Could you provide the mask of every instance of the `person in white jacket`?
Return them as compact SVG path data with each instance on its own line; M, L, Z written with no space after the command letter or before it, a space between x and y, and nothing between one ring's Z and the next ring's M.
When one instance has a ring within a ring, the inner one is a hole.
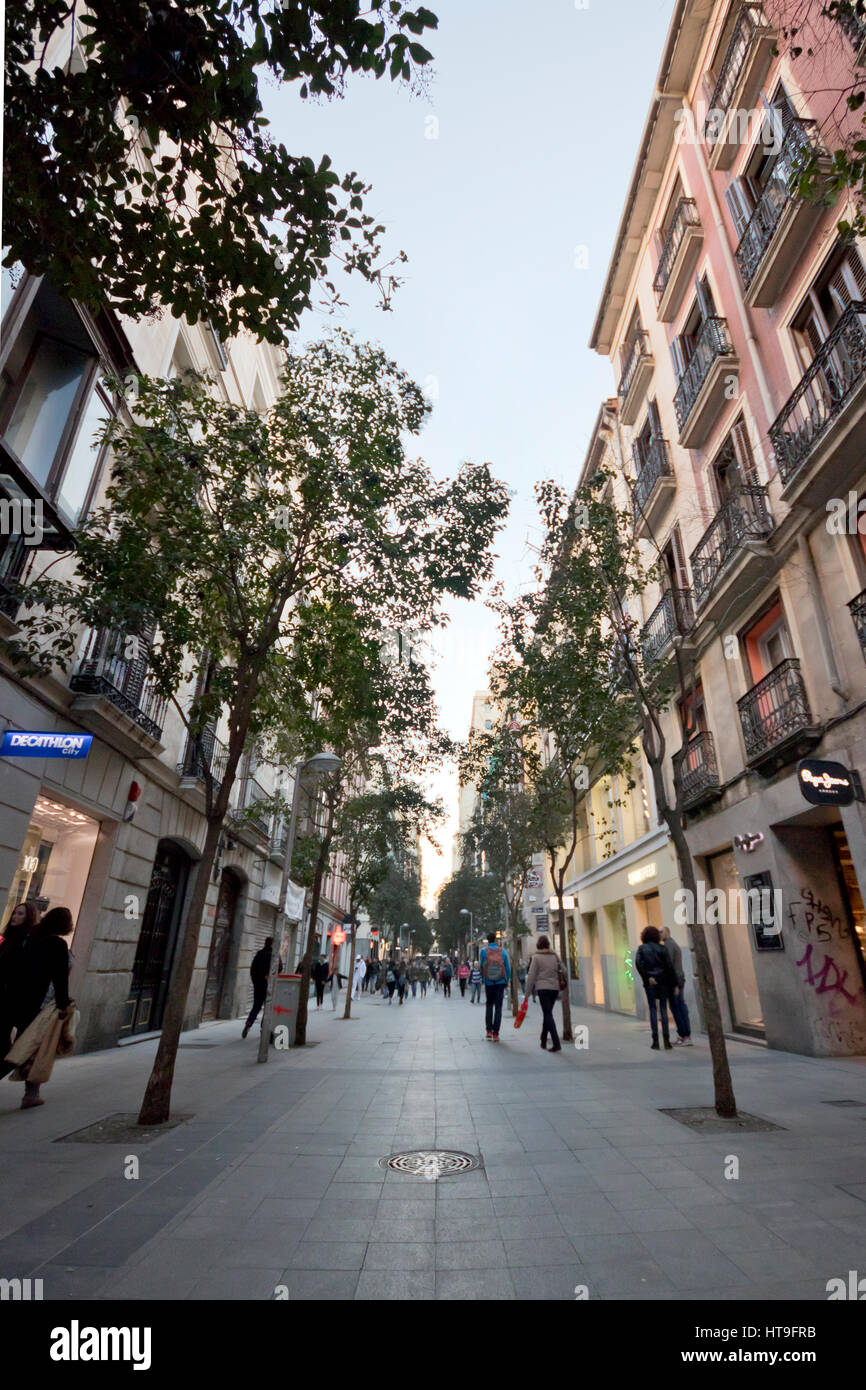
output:
M366 972L366 967L362 957L358 955L355 962L353 974L353 999L360 999L361 988Z

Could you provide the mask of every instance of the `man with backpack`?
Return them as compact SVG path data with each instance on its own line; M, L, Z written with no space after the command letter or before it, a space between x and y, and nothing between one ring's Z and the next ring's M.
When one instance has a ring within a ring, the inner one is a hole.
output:
M496 931L490 931L487 935L487 945L481 949L479 960L481 976L485 986L486 1002L486 1018L487 1040L499 1041L499 1033L505 989L510 979L510 964L507 952L502 946L496 944Z

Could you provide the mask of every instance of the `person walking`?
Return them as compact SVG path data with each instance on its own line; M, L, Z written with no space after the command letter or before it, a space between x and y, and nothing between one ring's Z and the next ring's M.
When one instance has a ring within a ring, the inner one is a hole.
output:
M312 975L315 988L317 1008L322 1008L325 988L331 977L331 973L325 957L321 957L313 964Z
M339 1000L339 992L343 985L348 983L349 977L341 974L335 962L335 969L329 974L327 982L330 992L332 1010L336 1011Z
M64 1019L71 1019L73 1006L68 990L70 952L65 938L72 933L74 926L71 912L66 907L57 907L48 911L20 943L14 959L9 966L8 975L4 971L4 992L12 1024L19 1039L47 1003L53 1002ZM40 1095L40 1083L26 1080L22 1110L45 1104ZM17 1064L6 1062L7 1047L0 1065L0 1079L14 1070Z
M36 903L31 900L15 905L0 939L0 1062L4 1059L11 1046L14 1027L13 1016L14 1002L7 988L7 982L12 978L14 963L18 958L25 939L37 927L41 914Z
M482 979L478 960L476 958L472 965L469 978L470 984L470 1002L473 1004L480 1001Z
M530 993L537 997L542 1009L542 1027L540 1040L541 1050L547 1050L548 1035L552 1041L551 1052L562 1051L553 1011L555 1003L561 997L563 968L557 953L551 949L549 938L542 934L537 941L536 951L531 959L525 979L524 992L527 997Z
M360 1000L361 987L366 973L366 967L361 955L357 955L355 962L353 974L353 984L352 999Z
M669 929L664 926L659 929L661 941L670 956L677 983L670 997L670 1006L678 1035L675 1046L693 1047L689 1011L684 995L685 978L682 960L682 949L674 940Z
M431 966L431 974L434 984L434 992L438 992L440 985L440 966Z
M470 968L464 960L458 967L457 974L461 997L465 997L466 988L470 973Z
M443 989L443 993L445 997L451 997L451 983L453 971L450 959L446 957L443 962L440 973L440 977Z
M388 994L388 1003L391 1004L397 983L397 975L393 960L389 958L385 978L385 983Z
M253 1004L242 1031L242 1039L246 1038L265 1002L272 957L273 938L269 935L260 949L254 956L250 965L249 971L253 986Z
M643 983L649 1009L652 1038L651 1049L659 1050L657 1009L660 1015L664 1048L669 1051L672 1046L670 1041L667 1008L673 990L678 986L670 954L661 943L659 929L648 925L641 933L641 944L635 955L634 962Z
M482 980L485 986L486 1002L486 1018L487 1040L499 1041L499 1033L505 989L510 980L511 967L507 952L503 946L496 944L496 931L490 931L487 935L487 944L480 952L479 963Z
M429 979L429 972L425 967L419 970L419 977L418 981L421 993L421 998L426 998Z

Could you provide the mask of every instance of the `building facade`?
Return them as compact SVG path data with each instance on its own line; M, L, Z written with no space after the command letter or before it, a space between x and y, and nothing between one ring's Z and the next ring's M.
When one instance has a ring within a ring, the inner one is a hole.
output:
M681 1L677 3L590 343L612 361L618 396L606 408L609 448L646 560L659 565L660 580L646 590L638 619L643 657L662 664L679 647L698 674L687 708L675 699L665 716L670 751L692 730L682 779L688 838L704 892L718 895L705 921L727 1030L811 1056L866 1052L866 820L863 803L813 805L804 795L796 766L803 757L835 761L854 771L866 767L866 542L857 525L866 474L866 246L838 230L856 211L850 199L803 199L795 177L809 163L819 195L832 151L860 132L860 118L837 99L853 78L866 33L813 12L814 39L795 57L782 32L795 7ZM769 891L776 916L734 921L731 907L744 887Z

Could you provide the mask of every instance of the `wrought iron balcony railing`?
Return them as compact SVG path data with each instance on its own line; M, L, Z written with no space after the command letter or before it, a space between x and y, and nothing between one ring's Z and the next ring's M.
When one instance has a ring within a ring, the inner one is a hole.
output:
M768 247L778 227L785 209L791 204L797 177L808 162L816 148L816 128L814 122L793 120L786 132L768 181L747 225L735 253L744 288L748 290L760 267Z
M798 658L786 658L737 701L748 761L754 761L812 726L812 716Z
M205 770L207 769L214 781L215 788L221 785L227 763L228 747L217 738L211 726L206 726L202 731L198 741L188 736L182 761L178 766L178 775L205 781Z
M636 518L642 513L653 490L660 478L672 476L672 472L667 444L663 438L656 437L640 451L637 444L633 445L633 457L637 471L637 475L632 493L632 506Z
M735 25L716 83L704 127L704 137L711 146L715 145L720 133L720 128L730 107L733 96L745 66L754 37L764 24L764 16L760 5L748 4L743 7Z
M690 590L683 588L673 588L665 592L642 630L641 645L645 664L650 664L660 659L676 637L687 637L694 627L694 612Z
M788 483L808 460L809 456L866 377L866 301L855 301L844 312L769 430L778 468L784 483Z
M642 328L637 330L633 337L627 353L618 389L618 394L623 400L628 396L641 360L647 358L651 355L648 332Z
M766 538L772 530L773 522L767 501L766 488L757 484L741 484L737 491L726 500L705 532L690 558L696 604L700 606L711 590L725 567L741 548L749 542Z
M711 316L705 320L700 330L692 356L681 377L674 398L674 402L678 423L681 429L688 419L701 389L708 376L713 363L716 359L733 353L733 346L726 319L718 316Z
M248 824L260 835L267 840L270 836L270 826L269 795L256 778L248 777L244 782L238 804L242 809L242 816L244 823Z
M864 656L866 656L866 589L848 603L849 609Z
M681 772L682 800L683 806L687 808L694 805L709 794L719 789L720 783L713 737L709 731L700 731L689 741Z
M110 629L92 629L77 668L70 680L70 689L77 694L101 695L157 741L161 736L167 704L167 699L159 694L149 673L147 658L148 644L140 639L139 654L131 658L126 655L128 641L123 635Z
M680 247L689 226L700 226L700 220L694 199L684 197L679 200L663 249L654 281L654 289L658 300L661 300L667 288Z

